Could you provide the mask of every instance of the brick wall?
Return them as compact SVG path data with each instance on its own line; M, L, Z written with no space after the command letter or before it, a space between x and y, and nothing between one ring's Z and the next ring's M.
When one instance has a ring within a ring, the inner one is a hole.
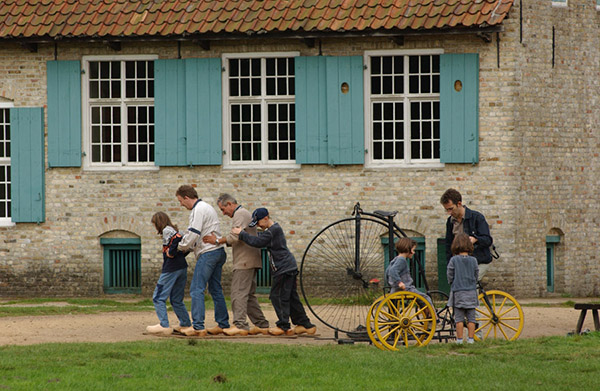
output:
M443 237L446 215L438 201L445 188L456 187L461 191L466 205L485 214L501 255L488 274L488 286L506 290L518 296L546 296L546 235L561 234L556 261L556 292L577 295L598 295L598 271L596 249L600 216L594 203L598 188L598 136L594 126L600 123L597 112L599 73L598 14L592 2L570 1L567 9L552 8L549 1L527 2L520 18L520 2L516 2L502 33L491 35L491 43L472 35L407 36L402 47L387 39L323 40L321 47L309 48L298 41L253 40L213 42L208 52L191 43L181 43L181 57L216 57L223 53L297 50L303 55L361 55L365 50L439 48L449 53L477 52L480 56L480 160L478 165L448 164L441 168L398 168L370 169L358 166L303 165L300 169L230 170L217 166L162 168L158 171L126 172L93 172L71 168L54 168L46 171L46 223L22 224L0 230L0 295L94 295L102 293L102 250L98 238L118 231L141 238L143 293L150 296L162 263L160 240L149 221L154 211L166 211L181 229L187 226L188 211L180 207L173 194L180 184L194 184L203 199L216 207L215 200L220 192L231 192L248 210L265 205L284 229L298 262L311 238L328 223L349 215L355 202L359 201L364 210L398 210L397 224L426 238L426 266L430 285L437 285L437 238ZM17 45L7 44L0 49L0 96L14 100L15 106L39 106L45 104L45 61L54 59L54 45L40 45L38 53L29 53ZM176 43L140 44L124 43L119 53L98 44L84 45L58 43L58 59L76 59L89 54L157 54L162 58L177 58L178 50ZM230 228L230 219L221 215L223 232ZM552 45L552 25L556 29ZM227 266L224 279L230 279Z

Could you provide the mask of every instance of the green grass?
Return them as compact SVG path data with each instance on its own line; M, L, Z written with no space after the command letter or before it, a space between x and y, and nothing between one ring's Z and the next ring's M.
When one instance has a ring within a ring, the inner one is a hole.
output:
M433 343L423 348L411 348L396 352L381 351L367 344L310 346L275 344L255 344L179 339L157 339L149 342L88 344L52 344L0 347L0 389L23 390L175 390L183 389L226 390L458 390L470 389L491 390L560 390L595 389L600 371L600 333L592 333L584 336L566 337L550 337L509 342L485 342L472 345L439 344Z

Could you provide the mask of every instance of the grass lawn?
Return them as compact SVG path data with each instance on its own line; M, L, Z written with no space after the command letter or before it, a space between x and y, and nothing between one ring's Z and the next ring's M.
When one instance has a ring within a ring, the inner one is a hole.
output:
M0 389L21 390L306 390L510 390L595 390L600 374L600 332L581 336L567 337L551 337L514 341L488 341L471 345L431 344L423 348L411 348L396 352L381 351L366 344L313 346L239 343L180 339L160 339L148 342L89 344L52 344L0 347Z

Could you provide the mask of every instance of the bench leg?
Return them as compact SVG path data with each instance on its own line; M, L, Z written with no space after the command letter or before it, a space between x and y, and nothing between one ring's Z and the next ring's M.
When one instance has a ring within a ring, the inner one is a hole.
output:
M586 309L582 309L578 320L577 325L575 332L577 334L581 334L581 330L586 316L587 311Z
M595 329L596 331L600 330L600 323L598 314L598 310L593 310L592 312L593 316Z

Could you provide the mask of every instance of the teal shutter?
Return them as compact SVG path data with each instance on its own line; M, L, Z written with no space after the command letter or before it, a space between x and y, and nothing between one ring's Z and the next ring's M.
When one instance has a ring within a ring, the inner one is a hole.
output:
M478 131L479 119L478 115L479 65L479 59L478 54L442 54L440 59L440 160L444 163L478 163ZM459 80L462 85L462 89L454 88Z
M326 57L320 56L311 57L295 57L295 91L296 145L296 162L302 164L324 164L328 163L327 154L327 107L326 84Z
M364 164L364 122L363 77L363 59L359 56L351 57L327 57L326 61L327 81L327 103L328 115L327 119L328 139L328 163L332 165L341 164ZM341 89L342 84L347 82L349 89L345 94Z
M219 58L207 58L209 59L155 60L155 164L159 166L215 165L221 164L222 155L221 75L221 63Z
M364 164L364 115L363 92L363 61L361 56L345 57L299 57L295 57L296 125L296 161L301 164ZM341 86L345 82L349 87L348 92L342 92Z
M189 165L220 165L222 161L222 89L221 85L222 73L220 58L194 58L185 60L186 84L186 111L187 137L187 156Z
M186 85L184 64L182 60L155 60L155 165L160 166L183 166L187 164L186 141L185 102L185 89Z
M45 221L44 182L44 114L42 108L10 108L11 126L11 144L12 148L11 163L11 176L12 180L11 193L11 218L13 222L35 222L39 223Z
M47 61L47 96L48 118L48 167L81 167L82 145L81 139L82 135L81 102L81 69L79 61Z

